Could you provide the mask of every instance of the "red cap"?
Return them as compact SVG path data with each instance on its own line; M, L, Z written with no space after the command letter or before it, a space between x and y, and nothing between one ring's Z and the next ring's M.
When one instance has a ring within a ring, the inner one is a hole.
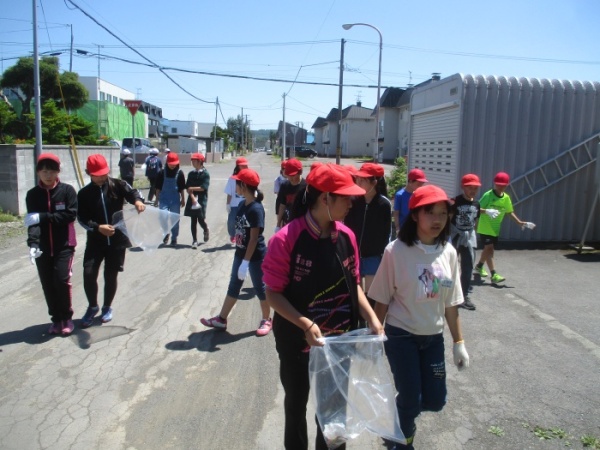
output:
M205 156L201 153L195 153L191 155L191 160L198 160L202 162L206 161L205 160Z
M354 165L350 164L342 166L342 167L349 172L352 176L356 176L358 171L358 170Z
M347 170L340 166L332 164L323 164L312 169L306 179L308 185L312 186L322 192L326 192L341 195L365 195L365 190L356 185L351 175Z
M50 160L55 162L60 165L60 161L59 157L53 154L49 153L44 153L40 154L37 160L38 163L43 160Z
M169 152L167 156L166 161L167 164L176 165L180 163L178 155L174 152L172 151L170 152Z
M494 180L494 184L500 185L501 186L505 186L509 184L510 182L510 177L507 173L503 172L499 172L495 175Z
M260 183L260 178L257 172L248 168L240 170L237 174L232 176L235 180L238 180L249 186L253 187L257 187Z
M376 163L364 163L360 168L355 175L359 177L366 178L372 178L370 177L380 178L384 176L384 168L380 165Z
M481 186L481 184L480 180L478 176L474 174L467 174L462 177L461 185L466 186Z
M284 171L285 175L292 176L296 175L302 171L302 164L299 160L295 159L290 159L285 162L285 164Z
M248 160L244 157L240 157L236 159L236 166L245 165L247 166L248 164Z
M428 182L423 171L420 169L413 169L409 171L407 179L409 181Z
M108 174L110 170L107 162L104 156L100 154L93 154L88 157L86 164L86 169L89 175L96 176L102 176Z
M436 203L441 201L445 201L451 204L453 203L451 199L449 199L444 190L434 185L426 185L418 188L414 191L409 200L409 209L411 210L423 206Z

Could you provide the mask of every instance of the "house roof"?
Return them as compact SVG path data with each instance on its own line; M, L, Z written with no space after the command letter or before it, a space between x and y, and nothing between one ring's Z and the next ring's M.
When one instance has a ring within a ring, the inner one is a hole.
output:
M394 107L398 106L398 102L406 90L404 89L391 87L386 89L382 95L380 100L380 104L382 108L389 107Z
M342 119L348 118L349 115L353 112L364 112L366 116L371 115L374 110L370 108L366 108L361 106L355 105L350 105L342 110ZM338 108L332 108L330 112L327 116L325 120L327 122L335 122L339 120L338 113ZM360 117L360 113L358 114ZM353 117L356 118L356 116Z
M322 128L326 126L327 122L325 118L319 116L314 123L311 128L315 129L316 128Z

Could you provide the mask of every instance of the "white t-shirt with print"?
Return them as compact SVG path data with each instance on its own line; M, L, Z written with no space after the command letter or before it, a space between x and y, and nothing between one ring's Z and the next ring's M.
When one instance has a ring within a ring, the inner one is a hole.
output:
M456 251L450 243L442 247L423 245L419 243L409 247L398 239L389 244L385 248L381 262L367 295L377 302L389 305L385 322L417 335L435 335L443 332L445 308L463 303L463 295L460 283L459 268Z

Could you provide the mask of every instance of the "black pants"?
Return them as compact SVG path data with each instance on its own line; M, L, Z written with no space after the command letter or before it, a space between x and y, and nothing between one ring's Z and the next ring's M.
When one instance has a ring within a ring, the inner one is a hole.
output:
M310 388L308 367L309 363L309 353L305 353L278 348L280 363L280 379L285 392L284 405L285 419L284 446L286 450L308 450L307 422L306 417L308 397ZM327 444L316 419L317 425L317 433L315 443L315 450L328 450ZM342 444L338 449L345 450L346 446Z
M85 251L83 264L84 270L84 288L87 298L89 306L94 307L98 306L98 285L97 280L101 263L104 261L104 301L103 306L110 307L116 294L117 288L117 277L119 272L123 271L126 249L100 244L93 241L88 241Z
M460 258L461 276L461 287L464 295L466 298L469 294L469 289L471 282L473 270L474 263L473 259L474 249L473 254L469 247L464 246L460 246L456 249Z
M150 182L150 187L148 195L148 202L152 202L153 199L155 195L156 189L155 187L156 183L156 178L154 177L152 178L148 178L149 184Z
M72 287L71 280L74 255L74 249L71 247L67 247L52 255L48 252L44 252L35 260L38 272L51 320L56 323L65 320L71 319L73 315L72 302Z
M203 216L199 215L197 216L190 216L191 220L191 232L193 240L193 241L197 241L197 224L200 224L201 228L206 232L208 229L208 227Z

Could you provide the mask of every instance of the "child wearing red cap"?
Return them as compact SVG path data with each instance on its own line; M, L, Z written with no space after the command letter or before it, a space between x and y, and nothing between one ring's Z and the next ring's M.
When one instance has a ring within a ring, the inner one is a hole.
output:
M204 242L207 242L209 238L209 229L205 221L207 208L208 190L210 183L210 175L204 166L205 156L200 153L195 153L191 156L191 160L194 170L189 173L186 183L188 198L183 215L191 217L192 249L197 249L199 244L197 238L197 224L199 223L204 233Z
M228 214L227 223L228 234L229 234L231 244L235 245L235 220L239 204L244 201L244 197L237 193L236 180L234 177L243 169L248 167L248 163L247 159L243 157L236 158L236 163L232 175L228 180L224 192L226 195L226 209Z
M31 263L36 265L52 324L47 332L53 335L70 335L74 328L72 302L71 278L76 240L74 225L77 213L77 194L73 186L59 181L60 161L56 154L44 153L38 157L36 169L39 180L37 186L29 190L26 195L27 212L25 219L28 235L27 241Z
M387 197L387 186L385 180L383 166L376 163L364 163L358 171L354 171L355 183L366 191L365 196L356 196L352 203L352 207L343 222L355 233L360 254L360 269L361 275L364 279L364 292L368 292L374 276L380 263L383 252L390 240L392 221L391 203Z
M275 231L286 225L290 220L291 209L293 205L297 192L303 192L306 188L306 181L302 178L303 168L302 163L298 160L293 158L285 161L284 170L284 175L288 179L281 184L277 197L276 204L278 205L277 214L277 223Z
M177 154L170 151L167 155L165 168L158 176L156 180L156 194L159 201L159 208L173 213L180 214L181 208L185 206L184 194L186 187L185 175L179 166L180 162ZM166 245L171 237L171 246L176 247L179 231L179 220L173 226L170 233L165 236L163 242Z
M375 311L380 321L385 323L385 333L388 339L384 344L398 393L396 401L402 431L407 439L407 445L396 444L396 449L411 449L416 429L415 420L421 411L440 411L446 403L446 377L443 329L446 321L454 342L453 350L454 362L459 369L469 366L469 358L465 348L458 312L458 305L463 302L456 250L447 242L449 235L449 214L451 201L442 189L432 184L415 189L409 201L409 214L400 231L399 238L387 246L369 292L369 297L376 301Z
M341 334L357 328L360 316L368 323L373 333L382 334L383 329L360 286L359 255L354 233L342 222L352 205L351 195L364 195L365 191L355 184L349 172L334 164L323 164L312 168L306 180L308 187L297 195L292 210L292 221L271 238L262 268L268 302L275 311L273 329L280 362L280 379L285 392L284 406L285 416L284 447L288 449L308 448L306 409L309 392L309 374L308 370L310 346L321 346L320 337ZM318 426L315 449L328 448L321 430Z
M395 227L397 232L399 232L403 223L409 215L408 203L414 190L424 185L428 181L423 171L417 168L409 171L407 177L407 185L395 193L394 200L394 208L393 210Z
M483 194L479 201L482 212L486 212L486 216L482 216L478 222L477 229L481 242L484 247L478 263L475 268L475 273L482 277L487 277L488 273L483 266L486 262L491 273L491 283L499 283L505 281L505 278L496 272L494 261L494 248L498 241L501 225L506 214L523 229L527 228L531 229L535 228L535 224L528 222L521 221L514 212L512 202L510 197L505 191L510 182L510 178L508 174L504 172L498 172L494 178L494 184L492 189Z
M91 182L82 188L77 194L78 202L77 219L87 232L87 238L83 261L84 272L83 276L84 288L88 302L88 308L81 321L82 329L91 326L96 315L100 312L98 304L98 287L97 280L101 264L104 260L104 301L101 312L101 322L106 323L112 320L113 316L112 304L117 290L117 279L118 273L124 270L126 248L131 247L129 239L120 230L113 227L112 222L114 213L123 210L124 200L135 206L139 214L145 210L144 199L140 193L125 181L109 177L110 167L102 154L93 154L88 157L86 164L86 173L90 176Z
M260 181L259 175L251 169L245 168L233 176L236 181L237 191L245 200L239 205L235 222L235 235L236 249L226 297L220 312L217 316L210 318L201 318L200 322L205 326L222 330L226 330L229 316L238 299L245 278L250 274L254 289L259 300L262 314L262 318L256 331L257 336L265 336L271 331L272 323L270 315L270 309L265 296L265 286L262 279L263 275L261 267L266 250L263 234L265 223L265 212L262 203L264 195L258 188Z
M461 182L463 193L455 197L451 210L451 241L457 252L460 257L461 275L461 285L464 298L464 302L459 307L470 310L475 310L476 308L469 298L470 286L475 257L475 250L477 246L477 239L475 229L476 224L480 214L480 207L479 203L475 198L481 185L478 175L472 174L467 174L462 177Z

